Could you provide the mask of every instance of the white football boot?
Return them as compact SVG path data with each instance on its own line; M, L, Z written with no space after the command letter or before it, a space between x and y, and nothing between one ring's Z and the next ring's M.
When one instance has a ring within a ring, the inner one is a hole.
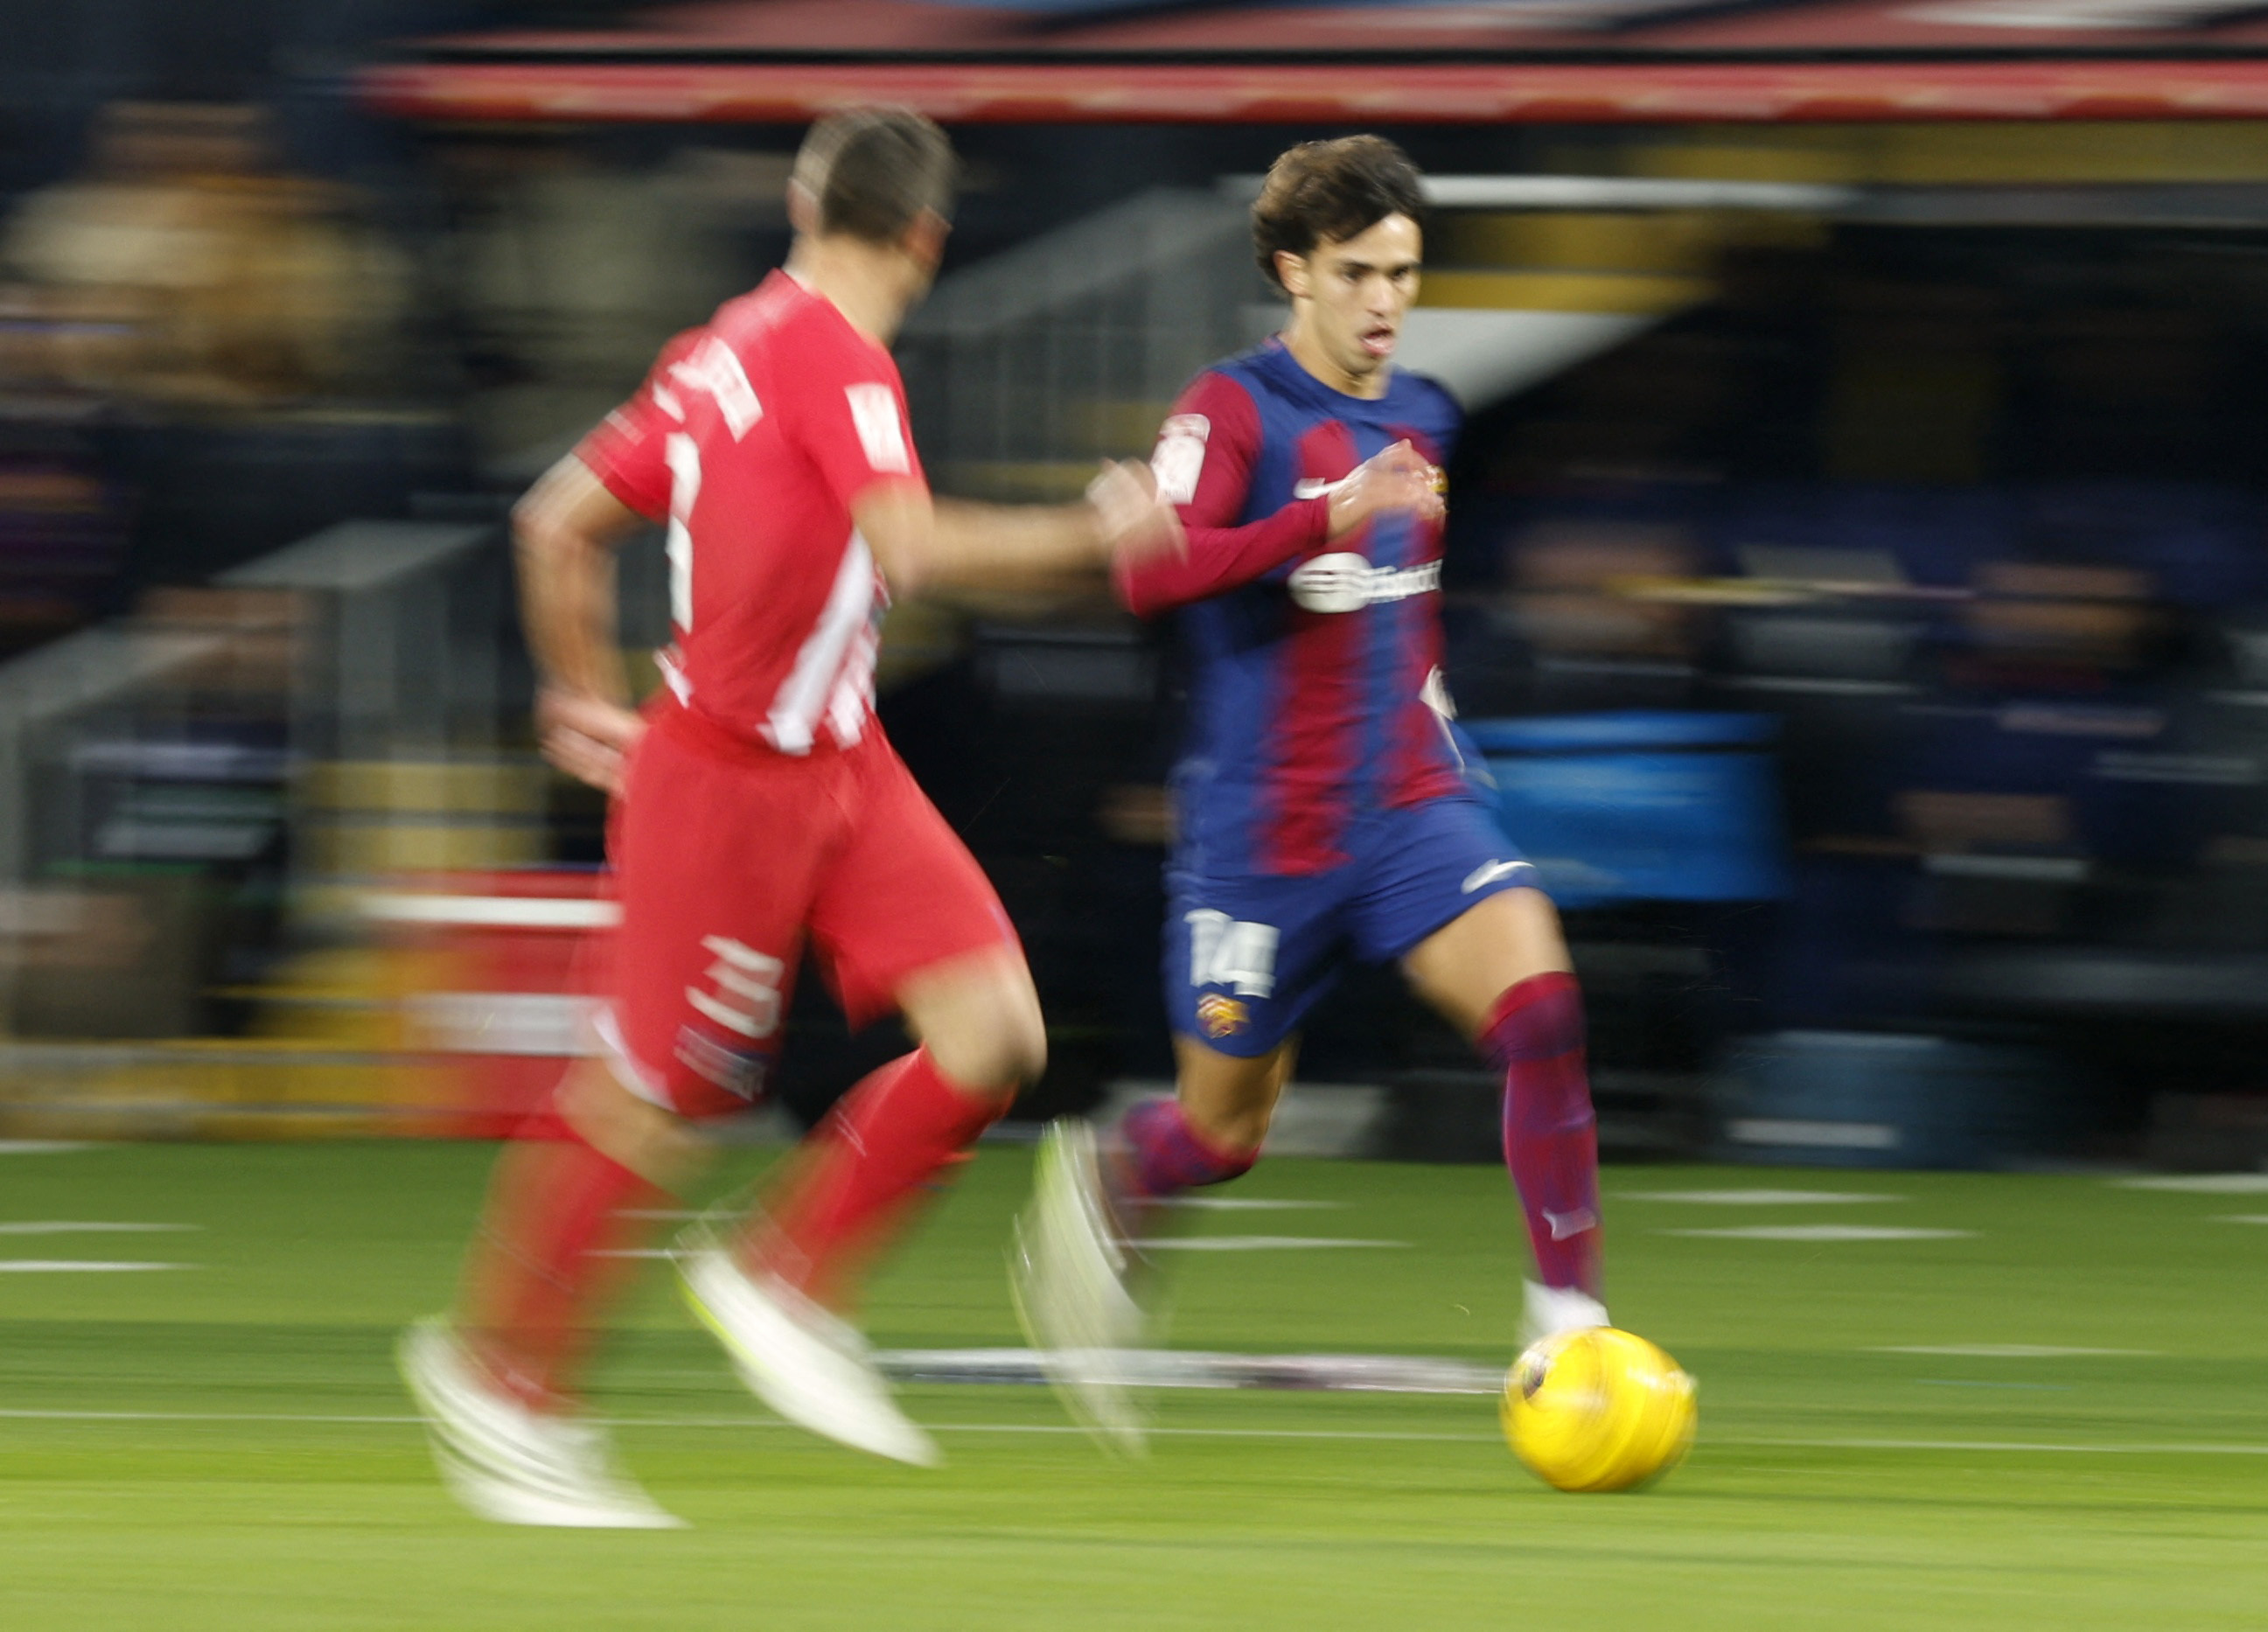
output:
M943 1460L935 1442L900 1409L858 1331L794 1290L770 1277L747 1274L722 1246L703 1235L683 1241L678 1262L681 1292L694 1313L718 1336L746 1386L784 1418L849 1446L902 1462L929 1467Z
M446 1322L437 1319L417 1322L402 1334L396 1349L400 1373L426 1419L430 1445L444 1481L460 1503L478 1516L501 1524L567 1527L657 1529L683 1527L684 1521L660 1508L612 1463L604 1431L593 1425L534 1410L492 1386Z
M1526 1282L1521 1338L1523 1347L1563 1333L1610 1326L1611 1322L1603 1304L1578 1290L1550 1288L1535 1282Z
M1024 1330L1071 1413L1106 1449L1137 1456L1145 1449L1144 1419L1127 1382L1143 1356L1145 1318L1128 1286L1130 1256L1114 1225L1103 1184L1094 1131L1083 1119L1064 1118L1049 1124L1037 1154L1034 1197L1017 1222L1011 1255L1011 1288Z

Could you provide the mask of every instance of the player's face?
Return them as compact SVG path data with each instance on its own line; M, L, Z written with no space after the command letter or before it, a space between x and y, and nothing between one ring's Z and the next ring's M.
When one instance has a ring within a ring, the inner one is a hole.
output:
M1422 247L1421 229L1410 217L1390 214L1351 239L1320 242L1306 257L1285 257L1285 284L1295 300L1295 323L1305 325L1308 342L1333 368L1358 383L1376 376L1394 355L1404 319L1418 289Z

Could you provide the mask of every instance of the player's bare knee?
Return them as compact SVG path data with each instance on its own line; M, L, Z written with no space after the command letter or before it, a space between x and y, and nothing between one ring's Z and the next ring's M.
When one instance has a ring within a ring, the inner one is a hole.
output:
M902 1006L910 1026L942 1074L970 1090L1010 1093L1035 1080L1045 1070L1046 1032L1036 993L1023 959L1012 953L993 953L966 960L917 976L901 993Z
M601 1061L585 1060L568 1076L556 1094L556 1109L571 1129L593 1149L660 1188L674 1191L682 1187L707 1162L709 1144L687 1120L632 1094Z
M943 1037L931 1038L927 1045L940 1070L955 1081L972 1088L1012 1093L1039 1078L1046 1070L1047 1038L1037 1000L1026 982L1021 991L1005 988L993 1003L984 1005Z
M1020 1087L1037 1081L1044 1074L1049 1056L1045 1026L1035 993L1027 1003L1019 1004L1004 1029L1002 1045L1004 1073L1013 1086Z

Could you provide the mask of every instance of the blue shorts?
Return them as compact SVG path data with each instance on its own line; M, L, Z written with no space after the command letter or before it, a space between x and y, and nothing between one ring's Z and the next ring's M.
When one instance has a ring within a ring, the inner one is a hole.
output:
M1349 837L1350 861L1325 872L1299 877L1210 873L1176 855L1169 867L1162 965L1168 1018L1174 1030L1226 1055L1250 1058L1270 1053L1297 1029L1307 1011L1329 990L1343 953L1375 964L1397 959L1483 899L1509 889L1539 886L1537 871L1504 835L1489 806L1476 799L1449 798L1363 817Z

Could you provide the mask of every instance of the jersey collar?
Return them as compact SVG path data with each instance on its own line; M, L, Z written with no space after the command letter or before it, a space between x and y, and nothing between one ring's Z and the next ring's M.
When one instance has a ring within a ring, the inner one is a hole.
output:
M1285 393L1316 410L1345 420L1381 421L1403 394L1405 375L1391 362L1387 392L1379 398L1357 397L1336 390L1307 371L1289 351L1278 335L1269 335L1253 353L1256 367L1270 375Z

